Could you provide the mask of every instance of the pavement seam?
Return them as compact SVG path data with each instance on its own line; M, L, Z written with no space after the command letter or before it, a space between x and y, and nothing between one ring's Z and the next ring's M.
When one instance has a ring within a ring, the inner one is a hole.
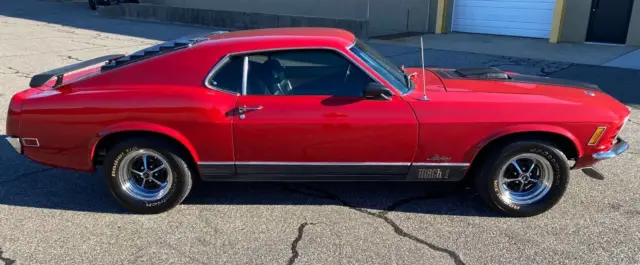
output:
M312 192L308 192L300 189L296 189L294 185L284 185L283 188L292 193L322 199L335 201L350 209L382 220L392 227L394 232L398 235L423 245L435 251L443 253L448 255L456 265L466 265L459 255L459 254L452 250L441 247L427 241L405 231L401 227L385 214L371 212L351 204L333 193L327 191L314 188L306 185L298 184L297 186ZM398 205L393 207L397 208L400 204L395 203L391 205ZM415 200L417 198L411 198Z
M622 54L600 64L597 66L607 66L604 64L606 64L615 60L629 54L638 50L640 49L634 49L632 50L631 50Z
M0 261L4 263L4 265L12 265L16 263L16 260L11 259L9 258L3 257L4 253L0 247Z
M304 234L304 230L307 226L316 225L316 223L313 223L305 222L301 224L300 224L298 228L298 232L296 238L294 238L294 240L291 244L291 252L292 254L288 261L287 265L293 265L300 254L297 248L299 243L302 239Z

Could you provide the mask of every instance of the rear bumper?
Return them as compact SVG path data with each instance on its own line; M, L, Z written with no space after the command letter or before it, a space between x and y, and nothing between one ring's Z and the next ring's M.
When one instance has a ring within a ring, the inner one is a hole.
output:
M627 151L629 147L629 144L621 138L617 138L617 142L616 143L610 150L601 152L595 153L592 155L595 160L602 160L614 158L623 153Z
M20 138L12 137L6 137L5 140L14 148L17 153L22 154L22 146Z

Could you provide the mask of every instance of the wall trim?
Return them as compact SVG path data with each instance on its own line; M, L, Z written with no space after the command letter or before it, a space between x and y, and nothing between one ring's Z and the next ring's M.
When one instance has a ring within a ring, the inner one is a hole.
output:
M435 33L438 34L442 34L446 32L445 25L446 27L446 10L447 0L438 0L437 7L437 13L436 20Z
M549 42L552 43L558 43L560 39L560 35L562 31L563 18L565 13L565 1L567 0L556 0L552 22L552 26L551 31L549 38Z

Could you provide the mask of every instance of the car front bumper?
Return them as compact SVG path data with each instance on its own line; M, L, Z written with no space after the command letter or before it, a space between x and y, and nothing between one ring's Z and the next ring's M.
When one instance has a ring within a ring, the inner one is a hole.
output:
M21 154L22 152L22 144L20 138L12 137L6 137L5 139L15 150L17 152Z
M629 149L629 144L621 138L617 138L617 142L616 143L610 150L601 152L595 153L592 155L595 160L603 160L617 157L619 155L625 152Z

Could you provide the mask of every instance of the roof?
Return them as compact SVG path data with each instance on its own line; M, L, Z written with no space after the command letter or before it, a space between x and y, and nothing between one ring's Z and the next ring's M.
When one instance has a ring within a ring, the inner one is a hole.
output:
M351 32L345 30L334 28L310 27L291 27L289 28L270 28L264 29L244 30L212 35L208 36L210 40L223 40L240 39L262 37L281 38L285 39L292 38L298 38L305 37L315 39L337 40L344 43L345 47L355 42L356 38Z

